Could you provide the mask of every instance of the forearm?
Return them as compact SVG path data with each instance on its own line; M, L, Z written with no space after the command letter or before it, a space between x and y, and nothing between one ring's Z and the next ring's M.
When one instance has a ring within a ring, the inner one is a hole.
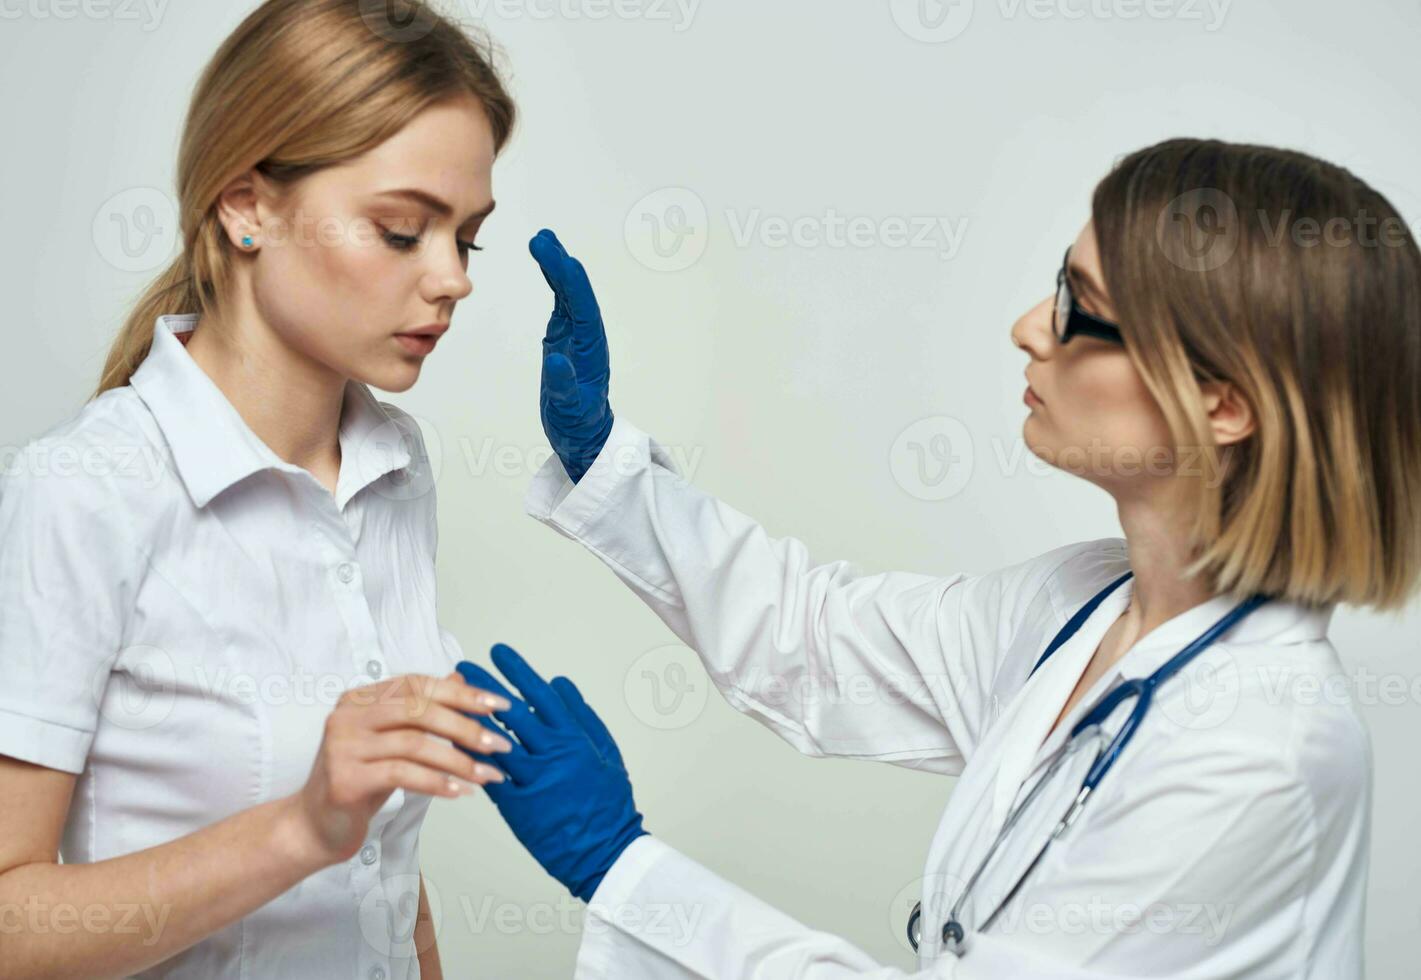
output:
M879 755L934 745L950 752L943 709L931 696L971 687L970 656L956 622L961 596L949 594L967 578L962 574L933 576L904 572L865 574L845 561L815 562L803 541L773 536L750 517L694 487L662 463L646 435L619 418L603 454L573 490L551 464L538 474L525 502L528 512L594 552L701 658L712 680L736 707L765 723L807 754ZM816 741L813 732L836 735L837 745Z
M620 419L602 453L579 485L570 489L552 463L539 472L525 504L529 513L590 549L658 614L680 638L702 655L715 677L734 677L739 668L767 669L758 658L777 655L793 658L803 655L802 642L812 638L807 627L818 606L814 581L831 576L834 567L813 568L803 544L791 538L772 538L756 521L682 479L644 434Z
M160 963L262 906L329 863L300 829L291 797L250 808L175 841L115 858L87 864L33 863L0 874L0 950L7 980L35 977L125 977Z
M437 939L423 878L421 873L419 901L414 934L414 939L420 967L420 980L443 980L442 969L437 947Z

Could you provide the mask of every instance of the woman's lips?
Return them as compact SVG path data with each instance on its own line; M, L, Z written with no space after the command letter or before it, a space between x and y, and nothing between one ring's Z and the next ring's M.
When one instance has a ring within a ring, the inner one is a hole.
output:
M1029 385L1025 390L1024 395L1024 401L1027 406L1034 408L1044 404Z
M420 356L428 355L434 348L438 340L438 336L430 335L402 334L396 334L395 337L408 352Z

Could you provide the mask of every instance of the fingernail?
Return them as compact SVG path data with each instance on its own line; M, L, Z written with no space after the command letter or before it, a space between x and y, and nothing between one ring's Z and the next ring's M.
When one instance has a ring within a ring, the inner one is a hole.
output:
M481 743L484 748L502 752L506 752L511 751L512 746L510 742L506 739L493 733L486 732L481 735Z
M504 698L495 695L487 694L481 699L484 706L497 710L507 710L511 709L511 702Z
M451 791L455 792L460 796L464 796L472 794L476 790L476 785L465 780L452 776L448 776L447 781Z
M505 776L502 771L494 767L483 764L476 764L476 773L481 777L493 782L500 783L505 781Z

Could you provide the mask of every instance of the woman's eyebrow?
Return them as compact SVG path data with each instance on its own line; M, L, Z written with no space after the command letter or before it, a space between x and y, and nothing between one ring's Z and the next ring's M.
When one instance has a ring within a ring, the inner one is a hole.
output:
M1106 299L1104 292L1086 270L1073 262L1067 265L1067 276L1073 287L1089 296L1099 303L1106 304Z
M397 197L413 201L424 205L444 217L449 217L453 212L453 207L442 199L424 190L417 188L399 188L377 192L377 196ZM496 206L496 201L491 201L486 207L467 216L465 222L488 216Z

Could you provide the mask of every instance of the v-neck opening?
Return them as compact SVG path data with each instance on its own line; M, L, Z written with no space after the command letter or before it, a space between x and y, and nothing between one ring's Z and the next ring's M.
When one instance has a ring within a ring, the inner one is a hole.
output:
M1064 687L1059 696L1051 699L1050 719L1040 737L1034 739L1033 758L1038 757L1050 744L1061 742L1060 733L1068 731L1093 702L1092 695L1104 684L1108 684L1123 657L1119 658L1092 685L1064 717L1060 714L1090 665L1109 631L1117 623L1128 607L1133 594L1134 577L1130 576L1107 595L1076 632L1042 667L1043 671L1067 649L1071 651L1069 662L1074 668L1066 672L1065 681L1056 681Z
M1010 724L1016 729L1003 750L998 772L996 807L1003 814L1038 765L1044 749L1075 721L1068 715L1056 729L1052 727L1109 628L1127 607L1133 591L1132 576L1115 587L1087 617L1073 635L1063 642L1030 678L1020 696L1023 700ZM1073 716L1090 700L1089 693L1073 710ZM1102 681L1112 676L1108 671Z

